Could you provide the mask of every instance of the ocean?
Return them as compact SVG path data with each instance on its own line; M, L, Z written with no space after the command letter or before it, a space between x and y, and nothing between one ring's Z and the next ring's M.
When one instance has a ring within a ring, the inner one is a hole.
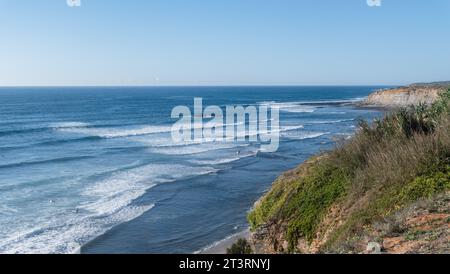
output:
M355 132L358 119L372 119L383 114L379 110L358 108L352 104L380 86L327 87L164 87L0 88L0 253L194 253L227 237L246 229L246 215L256 200L269 189L273 180L283 172L295 167L313 154L332 148L337 140L348 138ZM181 144L173 143L170 133L171 126L176 120L171 118L171 108L180 105L193 107L194 97L202 97L204 106L250 105L275 104L280 108L280 147L275 153L261 152L259 142L212 142Z

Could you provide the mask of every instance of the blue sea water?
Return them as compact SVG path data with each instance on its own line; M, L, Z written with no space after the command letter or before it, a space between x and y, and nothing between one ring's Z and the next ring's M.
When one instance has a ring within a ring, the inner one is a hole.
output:
M280 173L296 166L315 153L332 148L337 139L349 138L354 132L357 118L372 119L382 114L378 110L357 108L350 103L366 96L372 91L381 87L192 87L38 88L0 88L0 253L192 253L246 228L246 215L256 200L270 187L271 183ZM270 102L280 107L280 147L276 153L259 152L259 142L211 142L181 145L172 143L169 130L176 120L170 118L172 108L178 105L193 106L193 97L203 97L203 105L260 105Z

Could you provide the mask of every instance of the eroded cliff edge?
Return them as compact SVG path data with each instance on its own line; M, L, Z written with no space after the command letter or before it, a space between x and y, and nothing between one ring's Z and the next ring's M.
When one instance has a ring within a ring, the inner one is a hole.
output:
M436 100L443 92L447 91L450 86L450 82L435 82L437 83L414 84L407 86L390 89L385 89L377 91L368 96L368 98L361 103L364 106L383 107L388 108L402 107L412 105L417 105L421 103L430 104Z

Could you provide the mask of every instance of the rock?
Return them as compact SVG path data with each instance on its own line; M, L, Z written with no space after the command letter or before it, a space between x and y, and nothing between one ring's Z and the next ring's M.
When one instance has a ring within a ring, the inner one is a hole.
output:
M439 94L447 90L450 86L450 82L440 82L442 83L419 84L415 84L408 86L390 89L386 89L377 91L369 95L367 99L361 103L364 106L368 106L390 108L405 107L411 105L417 105L421 103L430 104L434 102L439 96Z
M366 249L366 252L370 254L381 254L382 247L379 243L373 242L369 242Z

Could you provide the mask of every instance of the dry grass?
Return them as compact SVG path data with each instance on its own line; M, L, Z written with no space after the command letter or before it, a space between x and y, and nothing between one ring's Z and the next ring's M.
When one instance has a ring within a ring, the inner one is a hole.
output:
M431 106L422 105L398 110L370 124L364 121L359 122L360 129L353 139L341 144L314 163L306 165L306 170L298 177L278 182L249 215L249 221L253 229L266 222L285 220L287 224L286 238L289 243L290 251L294 251L299 238L304 237L311 241L316 235L316 231L322 219L333 204L340 203L347 209L348 219L331 237L328 246L332 246L354 233L359 227L404 205L414 199L441 191L449 185L442 184L450 170L450 90ZM413 187L414 195L406 190ZM422 189L419 184L428 184Z

